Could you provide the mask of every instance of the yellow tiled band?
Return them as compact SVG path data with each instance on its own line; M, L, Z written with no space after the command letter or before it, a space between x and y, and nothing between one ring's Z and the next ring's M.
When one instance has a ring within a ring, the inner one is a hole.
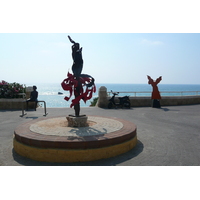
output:
M20 155L37 161L52 162L59 162L63 163L72 162L78 162L91 161L108 158L116 156L124 153L127 152L133 148L137 143L137 136L134 137L134 138L130 140L123 143L111 146L101 148L91 149L85 149L87 150L82 149L78 150L64 149L42 148L38 148L22 144L14 139L13 142L14 150Z

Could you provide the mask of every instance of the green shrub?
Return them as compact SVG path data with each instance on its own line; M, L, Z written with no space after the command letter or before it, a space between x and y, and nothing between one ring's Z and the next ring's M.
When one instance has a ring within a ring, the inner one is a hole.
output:
M21 84L15 82L13 83L9 83L3 80L0 83L0 98L19 98L19 95L17 94L21 93L25 93L25 84L24 86Z
M94 97L92 101L90 101L91 105L89 106L95 106L98 100L98 97L95 97L95 99Z

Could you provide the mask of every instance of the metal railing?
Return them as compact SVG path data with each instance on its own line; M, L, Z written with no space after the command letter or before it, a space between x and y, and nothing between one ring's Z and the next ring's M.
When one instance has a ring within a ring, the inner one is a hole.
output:
M200 95L200 91L162 91L160 92L161 96L196 96ZM120 94L123 94L123 96L125 95L137 97L144 96L151 96L152 91L142 91L136 92L130 91L132 92L128 91L122 91L118 92L119 94L120 97ZM112 92L107 92L108 94L108 96L112 96ZM169 94L173 94L174 95L169 95ZM117 92L113 92L116 93L117 93ZM147 95L144 94L149 94ZM134 95L131 95L132 94Z

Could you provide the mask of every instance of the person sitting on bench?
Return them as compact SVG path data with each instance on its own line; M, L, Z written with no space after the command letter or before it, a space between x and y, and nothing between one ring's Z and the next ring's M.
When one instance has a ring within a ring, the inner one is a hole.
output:
M27 108L28 111L28 102L35 102L35 110L36 112L36 108L38 101L38 94L37 90L36 92L37 88L36 86L33 86L33 90L30 95L30 98L26 100Z

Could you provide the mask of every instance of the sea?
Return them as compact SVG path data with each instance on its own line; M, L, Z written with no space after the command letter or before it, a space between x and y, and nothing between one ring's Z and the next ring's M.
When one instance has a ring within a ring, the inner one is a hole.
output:
M51 83L47 84L47 83L43 84L39 83L41 84L36 84L38 93L39 93L38 100L42 100L46 101L46 106L54 108L59 107L70 107L71 101L74 98L73 95L69 101L64 100L65 95L66 96L70 96L68 92L63 90L60 83ZM151 96L152 89L151 85L145 84L115 84L97 83L96 86L96 93L94 93L92 99L88 100L85 104L81 99L80 103L81 107L89 107L93 98L98 97L98 91L101 86L105 86L107 88L107 92L113 91L114 92L120 92L118 96L126 96L124 95L133 96ZM200 84L197 85L193 84L159 84L158 87L161 94L161 96L170 96L191 95L200 95ZM58 92L64 93L62 94L58 94ZM30 85L25 85L28 86L32 86Z

